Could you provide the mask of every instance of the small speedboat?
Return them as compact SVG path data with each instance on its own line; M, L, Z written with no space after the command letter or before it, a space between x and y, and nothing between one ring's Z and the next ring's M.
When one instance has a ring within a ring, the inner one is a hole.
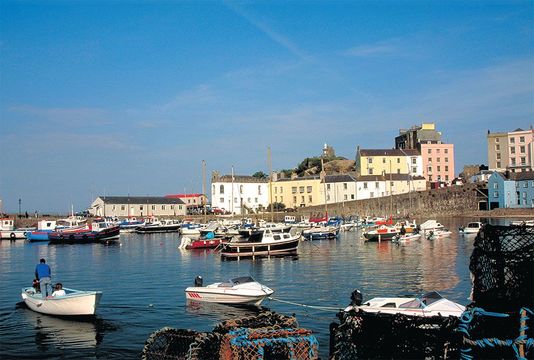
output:
M411 298L402 297L396 298L384 298L380 297L374 298L362 304L362 296L360 290L355 290L351 296L352 302L350 306L345 309L345 311L356 310L361 310L370 313L393 314L400 314L423 317L440 316L447 317L449 316L460 317L465 310L465 306L451 301L443 297L436 291L429 292L419 297Z
M467 224L467 226L459 228L459 233L464 235L477 234L482 227L484 225L480 222L471 222Z
M224 304L245 305L250 305L259 306L264 299L274 293L273 290L259 283L249 276L233 278L226 282L220 282L212 284L206 286L202 286L202 278L198 275L195 279L195 286L186 288L185 291L187 300L203 302L208 302Z
M409 233L402 235L398 235L395 237L394 237L392 241L395 242L401 243L408 242L414 240L418 240L421 238L421 234L418 234Z
M37 312L50 315L63 316L81 316L94 315L98 306L102 295L102 291L85 291L63 288L67 295L54 297L50 296L43 299L41 295L32 287L22 288L21 297L30 309Z

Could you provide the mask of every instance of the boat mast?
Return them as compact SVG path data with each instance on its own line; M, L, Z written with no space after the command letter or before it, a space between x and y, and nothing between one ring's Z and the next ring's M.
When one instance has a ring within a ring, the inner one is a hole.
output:
M269 194L270 208L271 222L273 222L273 218L274 216L273 211L272 192L272 177L273 179L272 168L271 149L272 148L268 147L268 157L269 177Z
M202 187L202 200L204 216L204 223L208 222L207 221L206 202L207 197L206 192L206 172L205 170L206 164L205 160L202 160L202 182L203 180Z
M232 164L231 171L231 208L232 220L234 216L234 167Z
M392 189L392 167L391 160L389 161L390 169L390 179L389 183L390 191L390 215L392 218L393 212L393 206Z
M325 208L325 216L328 222L328 210L327 203L326 184L326 174L324 170L324 162L322 157L321 159L321 174L323 178L324 192L324 200Z

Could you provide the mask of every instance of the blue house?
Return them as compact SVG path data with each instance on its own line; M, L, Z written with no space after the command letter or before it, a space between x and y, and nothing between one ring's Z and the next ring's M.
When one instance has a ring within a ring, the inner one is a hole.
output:
M534 172L530 171L531 172L509 173L494 172L488 179L488 197L489 209L500 208L534 208Z

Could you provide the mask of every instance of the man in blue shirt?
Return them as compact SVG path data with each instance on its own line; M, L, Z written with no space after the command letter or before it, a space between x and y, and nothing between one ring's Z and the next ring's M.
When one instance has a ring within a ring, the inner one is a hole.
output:
M50 267L46 264L46 262L44 258L40 258L40 263L36 266L35 273L35 277L39 280L42 298L46 298L48 294L48 287L51 283L51 271Z

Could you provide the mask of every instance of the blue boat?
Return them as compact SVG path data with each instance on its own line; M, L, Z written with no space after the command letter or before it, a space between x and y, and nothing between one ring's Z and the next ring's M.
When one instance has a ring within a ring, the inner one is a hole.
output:
M26 232L26 239L31 242L49 241L49 234L56 230L57 226L57 222L53 220L40 220L37 225L37 230L31 231Z

